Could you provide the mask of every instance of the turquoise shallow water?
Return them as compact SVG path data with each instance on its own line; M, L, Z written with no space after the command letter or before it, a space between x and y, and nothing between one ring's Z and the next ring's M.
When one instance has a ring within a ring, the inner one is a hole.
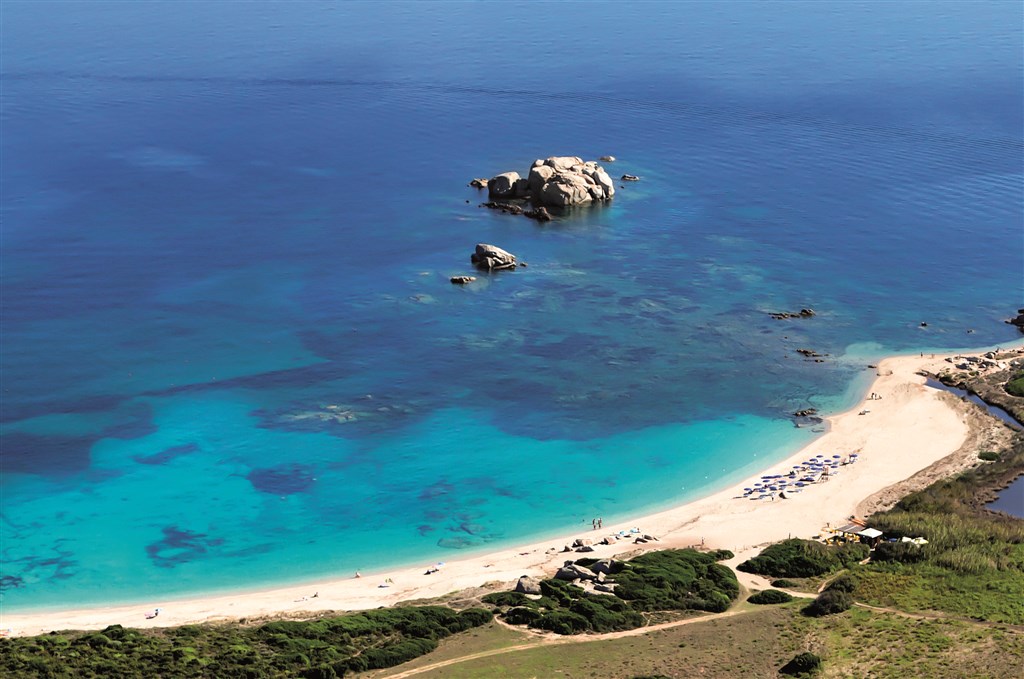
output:
M427 563L686 501L781 457L810 440L787 416L801 407L842 410L861 394L873 359L890 352L1005 343L1019 335L1002 321L1024 300L1020 6L999 2L979 5L760 3L597 4L586 16L556 4L542 23L527 4L194 4L87 4L5 3L2 10L2 326L0 428L4 611L152 598L318 578L404 563ZM575 211L546 226L477 208L482 196L465 183L557 153L619 156L611 171L641 175L607 206ZM449 284L481 240L514 251L531 266L459 288ZM814 319L774 321L767 312L816 308ZM806 347L830 354L824 363L805 362L794 350ZM567 39L559 25L577 20L580 38Z

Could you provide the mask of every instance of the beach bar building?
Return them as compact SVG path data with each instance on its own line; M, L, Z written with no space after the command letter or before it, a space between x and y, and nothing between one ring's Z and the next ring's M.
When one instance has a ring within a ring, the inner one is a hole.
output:
M837 535L849 541L859 541L873 547L879 542L883 535L882 531L868 527L861 522L853 522L835 530Z

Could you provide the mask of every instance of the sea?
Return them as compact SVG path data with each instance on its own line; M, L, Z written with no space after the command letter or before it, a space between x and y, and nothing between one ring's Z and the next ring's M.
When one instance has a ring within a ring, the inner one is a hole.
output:
M1005 320L1024 304L1024 10L1018 1L966 2L20 2L0 2L0 306L1 607L6 612L137 602L296 583L445 561L622 520L701 497L770 466L820 435L820 427L795 427L794 410L842 411L862 397L881 355L1000 345L1021 337ZM546 224L480 207L487 195L467 184L554 155L617 158L602 165L615 177L632 173L609 204L572 209ZM477 243L497 244L529 265L514 271L473 272L468 258ZM804 309L814 317L776 320L768 314ZM470 273L477 281L457 287L448 278Z

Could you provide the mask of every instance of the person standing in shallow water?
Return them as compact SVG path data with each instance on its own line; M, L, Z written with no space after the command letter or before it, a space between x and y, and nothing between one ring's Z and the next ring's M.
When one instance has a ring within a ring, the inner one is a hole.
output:
M601 528L603 524L603 520L602 518L598 518L597 521L597 528Z

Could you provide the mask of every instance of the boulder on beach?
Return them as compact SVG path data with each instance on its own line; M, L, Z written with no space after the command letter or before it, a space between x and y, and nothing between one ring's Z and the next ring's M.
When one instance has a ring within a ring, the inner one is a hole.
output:
M561 580L571 581L579 579L584 580L595 580L598 575L586 567L570 562L566 562L566 564L557 571L555 578Z
M525 594L538 595L542 593L539 579L524 575L520 577L513 591Z

